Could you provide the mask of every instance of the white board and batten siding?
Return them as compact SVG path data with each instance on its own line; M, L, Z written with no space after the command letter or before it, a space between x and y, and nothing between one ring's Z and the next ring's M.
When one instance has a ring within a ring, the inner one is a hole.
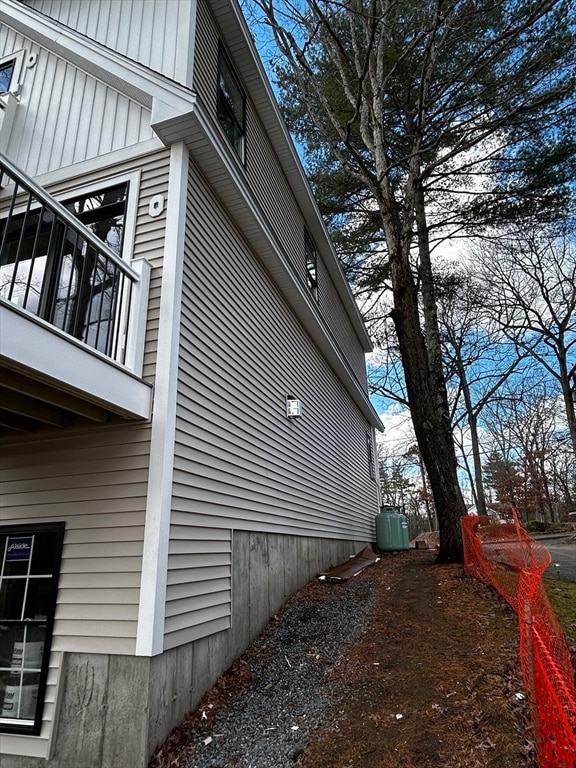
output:
M195 0L92 0L86 3L75 0L24 0L26 5L139 63L187 86L191 84L196 6Z
M33 67L24 67L21 91L6 151L13 162L30 176L36 176L126 147L136 145L154 137L150 124L150 111L62 59L16 33L5 23L0 26L0 56L5 56L23 49L37 56ZM86 3L74 3L81 8Z

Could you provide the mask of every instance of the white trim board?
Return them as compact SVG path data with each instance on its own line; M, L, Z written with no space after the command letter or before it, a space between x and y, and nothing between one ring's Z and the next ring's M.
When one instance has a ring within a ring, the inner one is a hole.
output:
M179 358L181 291L183 270L189 155L183 142L171 146L171 153L168 200L166 214L166 229L158 337L154 410L152 425L149 477L137 637L136 642L136 655L145 656L157 655L163 651L169 535L171 508L176 419L178 368Z

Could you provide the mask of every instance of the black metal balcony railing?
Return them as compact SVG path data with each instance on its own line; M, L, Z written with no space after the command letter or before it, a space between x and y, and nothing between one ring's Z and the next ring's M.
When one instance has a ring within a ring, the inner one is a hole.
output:
M8 179L14 186L10 198L3 207L0 199L0 298L32 314L121 364L125 362L125 347L133 286L139 279L138 273L125 263L98 235L111 230L98 219L93 231L79 220L68 208L60 204L20 171L4 156L0 154L0 188L6 187Z

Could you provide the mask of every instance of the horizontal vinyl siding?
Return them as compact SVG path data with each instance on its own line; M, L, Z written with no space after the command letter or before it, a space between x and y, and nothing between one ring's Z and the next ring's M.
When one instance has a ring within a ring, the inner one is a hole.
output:
M348 315L343 311L342 303L335 286L325 266L323 259L319 255L318 262L318 276L320 312L335 342L348 362L357 380L362 388L367 392L367 379L365 351L359 341Z
M123 427L82 432L52 439L14 442L10 447L3 445L1 502L3 523L49 522L64 521L66 526L52 650L109 653L132 653L135 643L147 484L149 428L129 425Z
M135 61L180 82L187 84L181 75L186 59L191 56L192 34L195 4L194 0L164 0L157 2L138 0L91 0L87 3L76 0L25 0L25 4L95 40Z
M272 227L282 249L293 266L302 283L306 285L305 242L304 238L305 222L285 175L276 158L274 150L256 113L249 102L247 112L247 158L246 167L251 189ZM366 387L366 371L364 351L350 320L343 307L342 301L320 251L318 257L317 272L319 291L319 312L334 341L348 361L360 385Z
M248 183L257 204L270 224L280 247L292 265L302 284L306 285L306 269L304 245L305 219L268 135L247 92L245 171ZM334 342L348 361L361 387L367 386L364 348L344 307L342 300L321 254L318 253L319 312ZM217 53L219 37L218 29L205 0L200 0L198 8L198 34L196 46L195 89L216 120ZM317 216L315 210L308 213ZM334 258L331 252L327 258Z
M149 111L61 59L2 25L0 29L0 50L4 55L22 48L37 55L35 67L25 68L22 89L8 145L7 153L16 164L31 176L37 175L142 142L153 137Z
M202 528L191 525L187 515L175 511L171 519L165 627L165 650L228 628L230 624L231 601L231 531L215 528Z
M152 267L150 278L146 340L144 358L143 377L149 380L155 372L159 322L162 273L162 264L164 256L164 246L166 214L165 210L168 193L170 159L170 150L166 149L149 156L142 162L141 169L139 203L134 250L134 257L146 259ZM150 200L157 195L163 195L165 202L164 211L159 217L150 217L149 212Z
M128 425L52 432L43 437L4 438L2 442L1 522L64 521L66 525L53 646L56 651L68 651L129 654L134 653L139 602L150 446L150 425ZM157 326L165 224L165 215L149 217L149 200L158 193L167 196L170 150L163 149L151 154L107 165L105 160L84 165L81 178L64 178L46 184L50 193L63 199L80 186L106 185L118 177L139 169L139 185L131 187L130 195L138 194L133 250L125 256L133 259L146 258L152 265L152 284L146 342L145 378L153 382L157 345Z
M304 219L284 173L277 160L273 149L252 105L247 103L247 150L246 166L249 183L284 252L294 267L301 280L305 285L306 277L304 242Z
M207 106L208 110L216 112L218 61L218 49L219 35L213 18L207 4L206 0L199 0L197 8L197 18L193 83L193 89Z
M247 92L246 117L246 153L245 162L247 179L262 209L269 220L281 246L305 282L304 237L304 221L289 184L278 162L265 130L260 121ZM194 77L194 88L216 121L217 85L219 32L205 0L200 0L198 8L198 23Z
M370 536L375 504L375 486L368 478L366 450L366 424L343 388L233 228L204 184L193 180L189 229L195 233L185 265L181 360L174 483L174 509L190 515L191 524L212 525L217 518L224 527L362 539ZM285 395L302 398L305 416L292 422L285 417Z

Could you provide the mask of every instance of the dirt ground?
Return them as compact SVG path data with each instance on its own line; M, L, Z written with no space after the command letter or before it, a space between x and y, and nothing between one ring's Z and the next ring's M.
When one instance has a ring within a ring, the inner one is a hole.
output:
M317 730L296 763L302 768L530 768L536 767L527 707L518 662L516 616L492 590L467 577L459 565L434 565L434 554L430 550L384 555L380 561L354 578L378 580L377 596L368 619L368 628L361 638L343 649L345 658L334 671L334 696L329 719ZM239 672L250 665L250 649L207 695L201 707L219 708L251 681ZM157 768L178 768L187 764L186 727L195 718L193 713L163 747L164 760L150 764ZM329 599L334 589L347 589L347 584L328 584L314 579L293 600Z
M370 628L363 639L347 649L348 663L339 667L339 673L346 676L347 696L335 706L334 716L338 730L326 730L305 752L302 765L308 768L438 768L442 766L474 768L533 768L535 763L526 702L518 663L516 617L494 592L467 577L459 565L436 566L432 553L409 552L386 557L361 577L372 578L375 571L382 576L382 586L370 617Z

